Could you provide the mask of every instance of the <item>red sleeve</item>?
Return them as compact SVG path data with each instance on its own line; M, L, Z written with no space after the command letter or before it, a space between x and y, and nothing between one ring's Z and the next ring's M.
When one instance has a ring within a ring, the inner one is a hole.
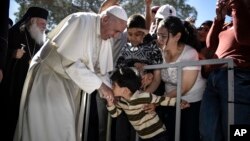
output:
M224 22L224 20L220 20L220 21L216 19L215 19L212 26L211 27L207 36L206 40L206 44L208 49L211 50L215 51L217 49L219 42L219 34L222 30Z

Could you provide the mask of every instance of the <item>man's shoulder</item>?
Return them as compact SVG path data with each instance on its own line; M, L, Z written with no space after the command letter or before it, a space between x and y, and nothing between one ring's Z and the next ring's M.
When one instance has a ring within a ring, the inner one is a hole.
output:
M82 17L80 18L87 17L97 17L98 15L98 14L91 12L77 12L70 15L73 17Z
M98 16L97 14L88 12L75 12L77 13L73 13L67 16L63 21L67 21L69 23L73 23L80 24L78 23L85 24L89 24L88 26L92 25L93 22L94 24Z

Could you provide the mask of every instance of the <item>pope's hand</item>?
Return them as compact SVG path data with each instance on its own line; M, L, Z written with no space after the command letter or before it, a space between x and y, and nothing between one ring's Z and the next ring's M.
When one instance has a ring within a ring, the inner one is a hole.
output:
M108 86L103 83L102 82L100 89L99 87L100 97L106 99L110 101L113 101L114 99L114 97L112 89L108 87Z

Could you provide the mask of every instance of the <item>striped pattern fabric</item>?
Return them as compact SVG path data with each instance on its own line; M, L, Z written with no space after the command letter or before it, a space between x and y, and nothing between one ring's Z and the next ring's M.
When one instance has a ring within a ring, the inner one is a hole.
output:
M109 110L109 111L112 117L116 117L120 115L122 111L123 110L126 114L130 122L138 134L142 139L148 139L153 137L166 130L165 126L164 125L160 120L156 112L152 113L146 113L143 108L145 103L146 104L153 103L157 105L168 106L175 106L176 102L176 98L172 98L160 96L157 96L153 94L145 92L136 91L130 99L131 100L126 100L122 98L114 105L106 108Z

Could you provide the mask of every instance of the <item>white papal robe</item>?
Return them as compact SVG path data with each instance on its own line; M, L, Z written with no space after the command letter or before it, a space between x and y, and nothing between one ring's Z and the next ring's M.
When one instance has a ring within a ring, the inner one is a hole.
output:
M81 117L79 120L79 113L84 111L84 110L80 102L81 96L80 91L82 90L86 93L91 93L100 87L102 82L109 84L107 73L113 69L113 64L111 44L110 40L103 41L100 37L100 16L93 13L84 13L82 12L69 15L53 30L48 35L49 39L35 56L32 60L24 86L21 100L19 117L14 140L17 141L81 141L82 128L78 125L84 120Z

